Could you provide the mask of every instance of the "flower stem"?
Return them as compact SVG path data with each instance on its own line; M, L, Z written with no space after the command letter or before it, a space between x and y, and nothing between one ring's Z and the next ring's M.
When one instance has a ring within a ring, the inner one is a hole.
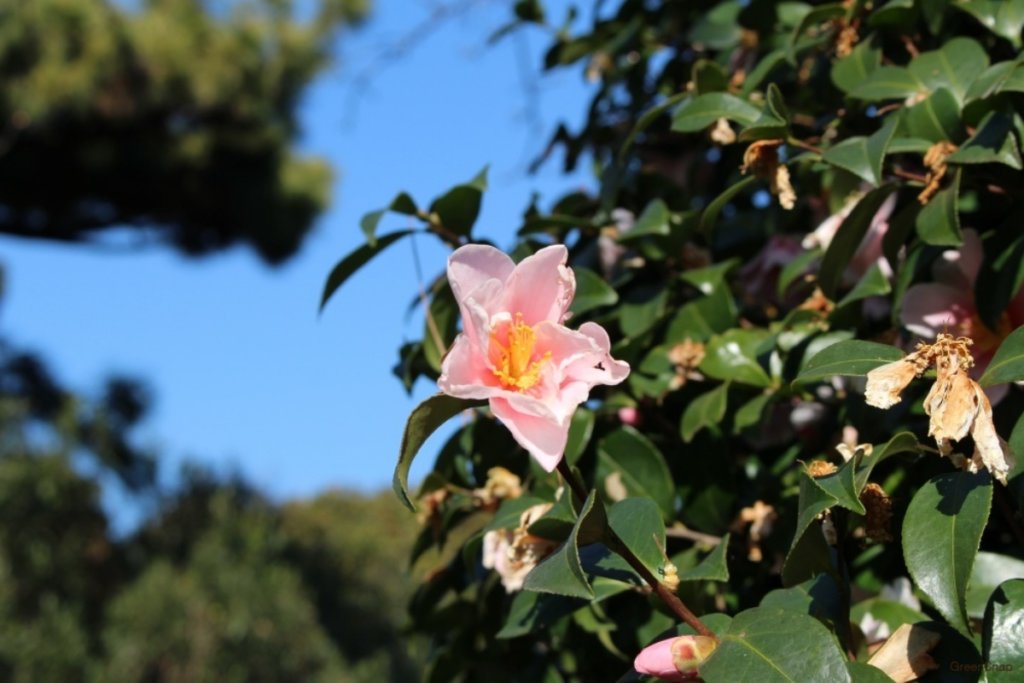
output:
M706 627L675 593L670 591L636 556L610 527L606 530L605 541L611 550L620 555L648 584L654 592L679 619L691 627L700 635L717 639L715 633ZM587 488L571 469L563 457L557 467L559 472L580 502L585 501L588 495Z

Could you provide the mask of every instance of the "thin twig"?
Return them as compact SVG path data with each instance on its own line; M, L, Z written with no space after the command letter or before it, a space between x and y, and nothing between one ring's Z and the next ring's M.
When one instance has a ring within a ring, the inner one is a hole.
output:
M679 526L666 528L666 536L674 538L679 538L693 541L699 543L710 545L718 545L724 540L720 537L695 531L685 527Z
M635 555L612 529L607 528L605 540L610 549L618 554L640 575L653 591L679 619L691 627L700 635L717 639L715 633L706 627L685 604L660 581L652 573ZM558 464L558 471L582 504L589 495L585 486L572 471L564 457Z
M426 293L423 280L422 269L416 244L416 234L410 235L416 276L420 301L423 305L426 322L428 330L439 352L443 355L447 351L447 347L432 315Z

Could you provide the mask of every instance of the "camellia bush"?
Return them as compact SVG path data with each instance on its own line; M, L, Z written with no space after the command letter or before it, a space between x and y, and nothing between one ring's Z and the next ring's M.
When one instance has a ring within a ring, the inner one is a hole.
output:
M599 187L527 207L506 254L473 230L487 184L485 172L425 203L405 193L361 221L367 243L341 260L327 280L323 303L374 255L415 233L436 237L453 249L445 272L426 285L429 301L422 339L402 346L395 374L409 388L423 377L440 390L412 412L401 444L394 489L423 527L411 563L418 589L410 606L411 628L432 640L427 681L606 681L702 679L711 682L1024 681L1024 391L1024 215L1024 59L1020 55L1024 1L899 0L817 3L752 0L595 3L587 30L575 16L550 17L541 3L521 0L503 34L537 23L552 31L545 67L578 69L594 86L584 117L555 130L547 154L563 153L567 168L590 163ZM407 482L410 464L428 435L457 415L460 424L417 489ZM379 232L391 213L419 227Z

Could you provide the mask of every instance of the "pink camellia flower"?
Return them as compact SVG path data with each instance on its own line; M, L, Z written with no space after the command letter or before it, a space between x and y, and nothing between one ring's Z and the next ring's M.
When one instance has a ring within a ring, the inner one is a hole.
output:
M883 239L888 230L888 222L896 203L896 194L891 194L882 204L871 220L868 230L849 262L843 276L843 283L847 286L853 286L876 262L887 279L892 276L892 269L883 254ZM801 245L806 249L819 248L823 251L827 250L842 224L860 200L862 196L855 196L849 200L839 212L828 217L815 230L804 237Z
M935 282L915 285L909 288L904 297L900 320L913 333L927 339L933 339L943 332L971 338L974 343L970 349L975 361L971 375L980 376L1005 337L1024 322L1024 289L1017 293L1001 317L995 330L990 329L980 320L975 303L975 283L984 255L980 238L974 230L964 230L964 244L957 250L946 250L933 266L933 275Z
M637 672L654 676L666 681L677 682L692 680L699 677L698 667L713 652L718 644L713 637L695 636L681 636L659 641L643 649L634 660L634 667Z
M505 253L486 245L466 245L453 252L448 261L448 279L462 315L463 328L443 362L438 384L443 393L465 399L488 399L493 414L503 422L516 440L548 471L554 470L561 458L566 444L571 416L596 384L616 385L630 373L628 364L611 358L609 336L601 326L588 321L576 332L563 325L576 289L573 271L566 266L568 251L562 244L546 247L516 265Z

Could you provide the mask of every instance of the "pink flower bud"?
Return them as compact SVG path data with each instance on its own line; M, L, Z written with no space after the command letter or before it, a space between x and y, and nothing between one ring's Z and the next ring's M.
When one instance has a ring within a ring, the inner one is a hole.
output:
M623 424L631 426L638 426L641 420L639 412L636 407L630 406L626 406L618 409L617 414L619 419Z
M663 680L673 682L693 680L699 677L698 667L714 650L717 645L715 639L704 636L681 636L656 642L642 650L634 661L634 669L640 673L654 676Z

